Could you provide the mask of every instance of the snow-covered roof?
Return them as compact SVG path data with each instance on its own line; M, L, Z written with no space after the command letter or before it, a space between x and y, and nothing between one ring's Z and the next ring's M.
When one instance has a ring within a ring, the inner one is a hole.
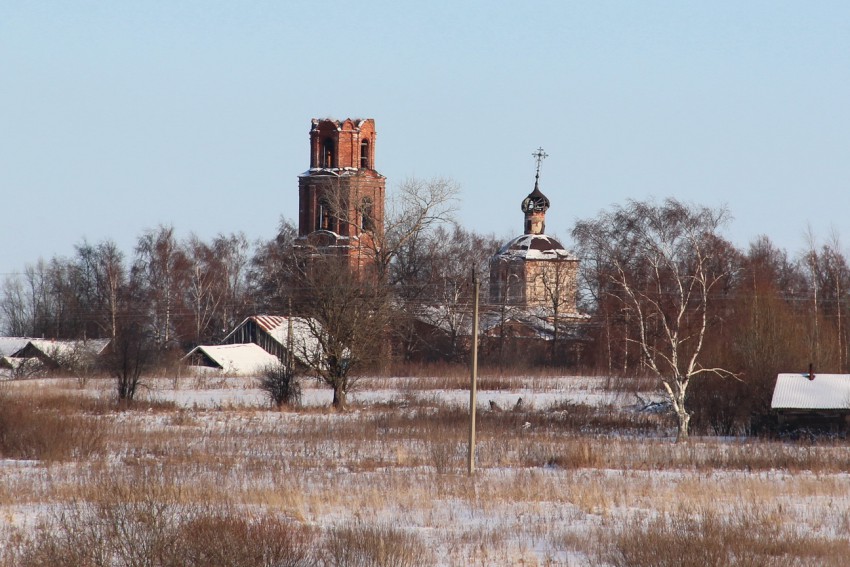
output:
M259 346L253 343L243 344L213 345L201 345L194 348L183 359L193 360L196 354L202 353L218 368L229 374L250 375L257 375L266 367L279 363L277 357L267 352Z
M292 343L293 353L300 362L307 364L307 358L313 358L322 351L314 330L319 328L319 324L315 320L301 317L292 317L292 328L293 332ZM275 341L285 348L289 346L289 318L283 316L269 315L257 315L248 317L233 330L222 342L226 343L230 337L249 321L253 321Z
M9 356L22 349L32 339L25 337L0 337L0 356Z
M511 240L507 243L497 252L496 256L515 258L521 258L527 260L576 260L575 256L564 248L557 240L549 236L542 234L525 234Z
M805 373L799 374L783 373L778 375L771 404L772 409L843 409L850 410L850 374L815 374L813 380L809 380L809 374Z
M27 344L31 346L45 355L55 360L64 358L77 356L83 354L94 356L100 355L106 348L111 340L107 339L67 340L30 339Z
M545 340L552 340L554 333L554 326L551 320L551 313L543 309L523 309L513 308L510 314L505 314L497 310L482 310L479 315L479 335L494 335L501 325L517 325L527 328L528 335ZM419 320L435 327L447 333L455 332L460 336L470 336L472 332L472 313L467 310L452 309L443 305L425 305L416 310L416 316ZM561 315L561 324L566 325L587 320L590 316L579 314L566 313Z

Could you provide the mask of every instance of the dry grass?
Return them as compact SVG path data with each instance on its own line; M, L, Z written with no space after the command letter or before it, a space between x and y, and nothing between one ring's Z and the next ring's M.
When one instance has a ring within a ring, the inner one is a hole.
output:
M33 397L23 397L4 394L0 396L0 457L16 459L35 459L48 462L90 458L103 452L107 425L102 418L88 415L93 412L100 413L102 409L101 404L96 401L78 397L63 397L52 395Z
M280 516L267 513L259 514L196 502L187 503L176 490L143 473L126 483L105 482L87 499L79 499L57 508L28 532L16 532L4 548L1 565L28 567L47 566L108 566L207 567L213 565L226 565L234 567L272 566L279 567L305 567L315 564L309 550L316 537L312 531Z
M762 509L740 508L721 516L711 510L665 514L646 520L634 518L600 534L601 548L600 559L607 565L618 567L757 567L818 566L825 567L845 565L850 549L850 541L813 534L801 534L783 524L782 518L777 514L765 513Z
M257 408L186 410L167 403L141 404L119 412L94 384L88 385L88 398L72 383L67 390L12 384L0 399L0 422L18 447L3 457L28 454L38 462L3 462L0 510L7 526L0 534L0 565L100 565L93 557L73 555L94 550L114 564L137 564L115 550L116 530L123 526L140 539L132 546L169 564L265 565L256 549L316 565L688 565L675 551L683 541L691 541L700 565L837 565L836 557L847 557L850 499L846 489L850 452L843 442L795 443L759 440L696 439L682 446L670 443L671 425L659 416L565 402L550 408L480 413L475 478L466 476L466 411L441 402L429 377L422 387L428 393L340 414L317 408L283 412ZM655 564L639 553L646 549L664 549ZM417 379L408 378L403 388L419 394ZM532 378L550 385L554 378ZM528 379L514 379L527 389ZM50 446L52 436L65 440Z

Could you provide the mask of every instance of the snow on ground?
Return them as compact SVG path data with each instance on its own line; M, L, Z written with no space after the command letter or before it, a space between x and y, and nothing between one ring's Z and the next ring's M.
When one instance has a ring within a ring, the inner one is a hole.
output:
M311 379L302 380L305 411L265 411L270 404L257 379L209 376L147 379L139 397L178 405L180 412L169 408L109 413L104 417L112 436L110 453L97 462L41 463L37 461L0 460L5 502L0 508L7 525L27 530L57 506L55 499L81 482L95 482L104 471L120 479L144 466L163 471L163 479L199 488L201 494L227 494L246 506L261 505L281 510L307 525L323 529L358 522L381 523L415 533L437 554L436 565L474 564L585 565L589 557L575 550L571 542L599 536L600 531L634 516L648 517L671 509L669 502L688 503L695 509L739 510L750 506L807 530L840 538L849 520L850 497L844 488L850 479L846 472L792 472L782 469L760 471L660 464L642 466L638 461L668 452L669 439L606 436L602 439L543 427L518 432L509 425L498 432L479 431L478 470L472 483L464 473L465 429L430 437L430 430L406 432L419 426L414 420L392 422L433 405L467 407L470 397L461 380L364 377L350 397L352 412L314 411L331 405L331 389ZM488 412L491 401L509 411L521 396L526 411L577 404L630 408L664 396L618 392L606 378L563 376L482 380L493 388L479 390L478 408ZM114 395L112 380L39 379L6 384L11 389L53 390L108 399ZM735 440L695 441L680 451L719 451L737 449Z
M541 378L517 379L521 387L505 390L478 389L478 407L486 411L494 401L501 409L512 409L521 397L525 409L543 409L568 403L598 406L631 406L639 401L637 397L608 388L609 380L603 377L567 377L546 378L545 390L534 388ZM269 405L267 395L259 387L259 378L208 378L148 380L148 387L142 390L143 397L151 400L173 402L184 408L217 408L262 407ZM399 377L400 386L396 388L386 387L389 379L366 378L360 380L348 397L351 405L402 404L406 401L432 401L451 406L467 407L469 403L469 390L456 388L420 390L409 386L412 379ZM332 390L313 379L302 379L302 405L308 408L330 406L332 399ZM656 394L649 396L641 395L641 399L661 400L663 396ZM371 381L380 382L380 387L372 388Z

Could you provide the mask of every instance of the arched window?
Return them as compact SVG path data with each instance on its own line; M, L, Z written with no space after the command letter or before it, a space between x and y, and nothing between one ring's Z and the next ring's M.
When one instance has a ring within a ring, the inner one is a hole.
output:
M370 169L370 146L369 141L365 139L361 141L360 148L360 168Z
M374 231L375 225L373 214L373 200L369 197L364 197L361 202L360 209L360 227L362 231L370 232Z
M325 139L322 145L322 152L320 157L321 167L326 168L331 168L335 167L335 159L334 145L332 139Z

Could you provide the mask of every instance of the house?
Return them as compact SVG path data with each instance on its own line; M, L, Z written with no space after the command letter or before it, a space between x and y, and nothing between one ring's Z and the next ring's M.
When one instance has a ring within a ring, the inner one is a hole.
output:
M0 337L0 357L10 357L25 347L27 343L33 339L26 337Z
M49 370L77 368L81 365L92 365L97 359L105 354L110 343L110 339L72 340L29 339L24 346L15 352L11 356L19 359L34 358L39 360Z
M191 350L183 359L191 366L198 369L218 370L226 374L239 375L259 375L266 368L280 363L275 355L269 353L255 343L248 344L233 344L209 346L198 346Z
M27 361L27 359L13 357L14 354L24 348L31 339L27 337L0 337L0 376L16 378L33 373L44 368L40 363L36 364L32 361Z
M790 427L810 427L833 430L846 429L850 424L850 374L817 374L811 373L782 373L777 376L770 409L778 416L779 426Z
M249 316L222 340L222 344L245 344L254 343L270 354L274 355L281 361L287 360L289 348L296 360L305 366L309 366L310 361L321 355L322 349L315 331L319 330L319 324L315 320L301 317L287 317L271 315ZM292 335L291 340L289 334L291 327Z

